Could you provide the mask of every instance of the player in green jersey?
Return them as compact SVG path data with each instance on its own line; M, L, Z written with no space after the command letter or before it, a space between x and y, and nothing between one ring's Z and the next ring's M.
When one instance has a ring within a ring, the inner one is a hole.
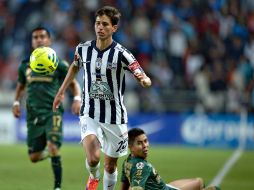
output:
M62 142L63 135L62 128L62 117L64 110L62 104L56 112L52 111L53 100L68 71L68 63L60 59L56 71L50 75L42 76L32 71L29 65L29 57L20 64L18 71L18 81L16 89L15 99L12 110L15 117L19 118L21 114L20 105L20 101L26 89L26 109L27 113L26 117L27 123L27 138L28 152L31 162L35 163L49 157L51 158L51 163L54 176L54 186L55 190L60 190L62 178L62 166L61 162L60 149ZM45 27L38 27L33 30L31 34L32 49L42 46L50 46L51 44L50 32ZM72 105L72 110L74 114L79 114L80 106L80 88L77 81L73 80L69 86L73 96L75 97Z
M120 190L218 190L219 188L214 186L210 187L204 188L204 184L202 178L190 179L182 179L174 181L168 184L165 183L152 165L146 159L148 155L149 143L147 137L145 133L142 129L134 128L128 131L128 139L130 154L126 160L124 161L122 171L121 186Z

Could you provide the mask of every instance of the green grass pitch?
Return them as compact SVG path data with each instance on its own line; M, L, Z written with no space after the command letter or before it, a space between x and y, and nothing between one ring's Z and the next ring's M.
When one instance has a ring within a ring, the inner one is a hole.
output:
M172 146L151 146L149 157L149 160L158 171L164 181L169 182L176 179L184 178L201 177L208 183L214 178L224 164L232 154L234 150L222 150L180 147ZM21 144L17 145L0 145L0 190L52 190L53 183L50 162L49 160L33 164L28 160L27 151L25 144ZM81 145L77 144L64 144L61 151L62 152L63 170L63 179L62 190L83 190L88 176L85 168L84 155ZM254 190L254 151L245 151L244 153L227 175L222 182L221 186L222 190ZM118 163L118 170L120 175L122 159L120 159ZM99 187L99 190L102 190L102 182ZM120 188L118 182L116 190ZM103 163L100 168L103 170Z

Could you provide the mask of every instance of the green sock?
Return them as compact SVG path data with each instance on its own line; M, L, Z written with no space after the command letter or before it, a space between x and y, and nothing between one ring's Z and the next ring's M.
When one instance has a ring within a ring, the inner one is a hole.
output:
M62 173L61 157L59 156L53 156L55 157L51 157L51 162L54 175L55 180L54 184L54 188L59 188L61 187Z

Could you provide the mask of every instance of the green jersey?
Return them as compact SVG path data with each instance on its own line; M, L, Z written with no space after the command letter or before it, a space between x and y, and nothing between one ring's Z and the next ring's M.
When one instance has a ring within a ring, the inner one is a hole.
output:
M43 76L40 75L31 70L29 66L29 59L26 59L20 64L18 72L18 80L21 84L26 85L27 93L27 97L26 102L27 108L39 108L45 110L52 109L52 105L54 100L54 98L64 79L68 71L68 63L60 60L57 68L55 72L49 75Z
M63 106L61 105L57 112L53 112L52 109L54 98L64 79L68 71L68 63L60 60L57 68L55 72L49 75L43 76L38 74L31 70L29 66L29 59L25 59L20 65L18 71L18 80L21 84L26 85L27 96L26 101L27 113L26 117L27 121L27 143L29 148L29 152L34 152L41 151L45 148L47 139L55 144L60 148L62 141L62 122Z
M162 180L160 176L151 164L145 160L141 158L132 157L130 154L127 159L124 162L122 168L122 174L121 181L124 183L129 183L131 188L132 187L139 187L140 189L149 190L173 190L173 188L167 186Z

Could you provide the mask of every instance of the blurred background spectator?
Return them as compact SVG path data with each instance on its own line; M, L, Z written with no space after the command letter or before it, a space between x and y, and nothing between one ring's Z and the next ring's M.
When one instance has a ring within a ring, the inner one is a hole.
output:
M17 77L17 68L21 61L30 54L29 32L38 25L46 26L52 33L54 41L53 46L59 57L63 58L70 62L72 61L75 48L79 42L93 39L94 21L94 11L103 5L112 5L118 7L122 13L121 26L118 31L113 38L135 53L135 56L146 71L150 74L153 81L153 87L148 90L142 90L134 80L127 76L128 87L126 94L126 103L131 112L177 112L188 111L227 112L238 113L241 105L245 105L251 113L254 109L254 79L253 75L254 59L254 1L250 0L127 0L41 0L0 0L0 106L7 107L12 105L14 89ZM78 79L82 84L82 80L78 75Z

